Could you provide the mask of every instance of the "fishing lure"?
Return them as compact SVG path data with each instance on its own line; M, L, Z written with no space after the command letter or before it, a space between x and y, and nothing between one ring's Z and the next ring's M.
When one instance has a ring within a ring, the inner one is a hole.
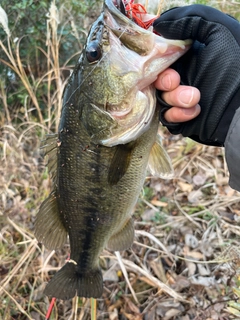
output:
M142 4L138 3L134 3L134 0L123 0L123 1L125 8L126 16L137 24L141 27L145 29L149 29L152 25L153 21L159 17L159 15L154 15L148 14L146 8Z

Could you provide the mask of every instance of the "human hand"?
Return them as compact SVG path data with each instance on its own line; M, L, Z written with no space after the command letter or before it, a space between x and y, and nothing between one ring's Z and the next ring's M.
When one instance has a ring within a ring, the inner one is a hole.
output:
M193 87L180 85L180 75L173 69L169 68L160 74L155 82L155 87L159 90L163 91L162 98L167 104L173 106L164 113L164 117L167 122L183 122L191 120L198 116L200 112L200 107L198 103L200 99L200 92L198 89Z
M184 122L179 121L174 123L174 119L177 120L176 114L171 118L173 114L169 110L172 106L166 99L169 95L171 91L162 95L160 91L157 98L162 106L160 118L163 124L167 126L170 132L174 134L182 134L202 143L221 146L223 145L230 125L236 110L240 105L240 25L238 21L220 11L207 6L199 5L185 6L187 7L174 8L162 14L154 23L154 29L166 38L175 39L193 39L193 44L191 49L172 66L179 74L181 78L181 84L193 87L198 88L201 93L201 97L199 103L201 107L201 111L197 117ZM177 90L182 90L181 85ZM177 93L174 90L172 95Z

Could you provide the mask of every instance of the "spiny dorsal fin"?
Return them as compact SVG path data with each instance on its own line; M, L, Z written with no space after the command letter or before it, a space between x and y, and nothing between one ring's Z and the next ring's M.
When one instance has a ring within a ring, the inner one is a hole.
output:
M49 196L41 205L36 217L35 226L35 236L39 242L43 243L48 249L55 250L60 248L66 243L67 239L67 231L64 226L61 220L57 203L56 198L56 194L54 190Z
M44 156L48 156L48 164L47 162L48 171L53 181L54 182L55 182L57 169L57 156L58 146L59 148L61 144L58 139L58 134L48 134L50 135L46 135L46 139L41 142L41 149L45 150L44 151Z
M44 151L44 156L48 155L50 153L56 149L57 149L57 144L58 134L48 134L45 139L41 141L41 149L45 150Z
M158 177L165 179L169 179L173 178L174 174L174 171L172 165L171 160L169 156L162 146L160 140L161 139L159 135L157 135L156 140L151 150L149 158L148 167L149 170L152 175Z
M112 235L112 236L108 242L107 247L107 249L114 251L120 251L125 250L131 247L134 239L134 226L132 218L128 219L130 220L127 220L122 229L116 234Z
M110 185L114 185L118 183L119 180L123 177L127 170L129 166L132 156L132 152L135 145L135 141L134 143L129 143L125 145L121 145L115 146L116 150L110 164L108 175L108 181Z

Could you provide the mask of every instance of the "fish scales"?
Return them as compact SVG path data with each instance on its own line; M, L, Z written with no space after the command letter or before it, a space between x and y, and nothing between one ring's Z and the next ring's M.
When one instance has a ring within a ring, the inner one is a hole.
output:
M77 265L67 263L67 267L71 266L73 273L77 272L78 276L86 274L91 270L98 270L98 258L103 249L112 235L118 233L128 221L131 216L133 208L136 202L144 181L148 159L151 148L155 141L158 127L158 115L156 114L152 126L135 142L136 146L132 152L131 161L124 176L117 184L113 185L108 183L109 168L113 157L119 147L118 146L110 148L93 144L86 130L76 117L74 108L68 104L66 108L64 120L60 123L61 132L59 138L61 142L58 160L58 187L57 196L60 209L61 219L69 235L71 251L71 260L76 261ZM64 295L65 288L61 288L59 295L61 299L67 299L72 298L68 294ZM127 249L125 241L122 246L120 242L113 250L118 250ZM48 294L58 297L58 292L54 286L54 291ZM97 290L89 296L99 296ZM129 245L130 248L132 241L132 234L130 234ZM94 192L97 184L99 192ZM102 284L99 284L99 290L102 290ZM71 122L71 128L68 126ZM88 296L87 292L84 296Z
M131 161L122 179L115 185L109 184L108 179L111 162L119 146L108 148L91 143L91 138L82 124L74 119L75 110L71 107L67 106L66 115L60 125L67 128L68 120L72 115L71 124L72 122L71 130L64 130L60 135L60 139L61 143L59 157L59 183L58 187L59 199L59 203L62 213L62 220L67 227L70 239L71 251L71 259L79 261L79 249L84 251L84 255L88 256L89 262L87 269L91 265L97 265L98 255L94 254L89 256L87 252L96 251L90 247L96 244L86 240L97 238L97 242L102 242L101 246L97 249L99 254L106 245L108 240L111 235L118 232L129 217L135 204L145 178L147 164L150 151L152 146L155 141L158 125L158 119L155 115L155 122L148 131L135 141L136 146L133 151L131 157ZM83 268L81 260L82 256L78 264ZM80 133L76 134L75 128ZM96 184L98 188L96 193Z
M43 148L49 159L49 170L53 180L53 189L50 195L42 204L36 217L35 234L37 239L50 249L60 249L69 238L71 252L69 261L58 271L45 288L45 294L64 300L75 296L99 298L102 294L103 288L102 274L99 265L99 256L104 248L116 251L131 247L134 237L132 214L144 181L148 163L151 173L161 176L169 176L173 171L167 155L161 147L158 136L159 111L156 107L155 92L152 84L157 75L187 50L186 42L162 39L151 32L141 29L117 9L111 0L105 0L103 10L91 29L84 49L64 91L61 117L57 135L48 135L43 144ZM145 46L141 42L141 49L138 53L136 35L139 42L141 34L145 40L150 39ZM122 40L119 34L119 30L126 33Z

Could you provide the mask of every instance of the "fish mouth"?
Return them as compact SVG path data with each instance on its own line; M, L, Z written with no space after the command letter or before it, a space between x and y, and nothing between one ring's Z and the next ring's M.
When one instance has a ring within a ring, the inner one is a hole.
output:
M114 119L121 119L126 116L131 112L132 108L130 107L126 109L119 109L119 107L117 106L108 105L108 110L111 115Z
M114 121L114 126L107 131L105 136L98 140L98 143L111 147L120 144L125 144L137 139L148 129L155 113L156 103L154 83L160 73L168 67L187 51L190 46L191 41L169 40L157 35L150 30L144 29L127 17L124 4L121 0L105 0L103 10L103 22L105 27L108 31L110 49L106 58L108 60L112 78L108 80L108 85L111 90L111 94L107 96L104 105L98 107L107 112ZM114 98L118 95L118 99Z
M126 13L125 6L122 0L113 0L112 2L117 9L124 15L126 16Z

